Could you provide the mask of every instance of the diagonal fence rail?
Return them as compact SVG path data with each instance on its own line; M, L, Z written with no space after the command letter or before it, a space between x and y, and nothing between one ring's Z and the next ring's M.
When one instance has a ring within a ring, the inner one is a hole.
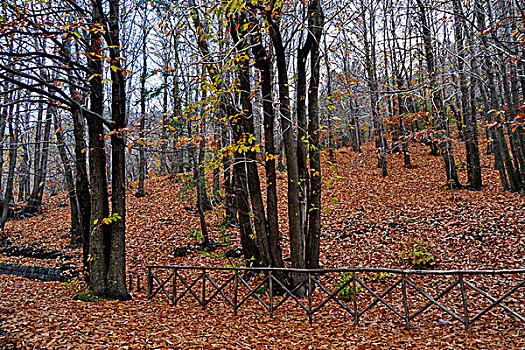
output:
M147 284L148 298L152 299L158 295L164 296L175 305L184 300L195 300L204 309L215 301L232 308L235 316L241 307L250 301L258 303L273 317L275 311L288 300L292 301L294 306L305 312L311 324L314 315L330 304L350 315L358 326L362 316L382 306L388 310L409 329L412 321L432 307L436 307L469 329L473 323L497 307L525 324L525 292L522 287L525 283L525 269L503 270L412 270L361 268L323 269L246 268L218 267L159 266L149 265L147 269ZM300 277L295 286L289 285L290 273ZM492 285L484 282L486 278L494 280Z

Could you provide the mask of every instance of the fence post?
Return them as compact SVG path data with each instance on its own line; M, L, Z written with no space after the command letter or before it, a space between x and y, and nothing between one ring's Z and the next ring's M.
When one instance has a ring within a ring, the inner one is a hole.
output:
M237 270L235 270L234 283L234 302L233 300L234 315L237 316L237 307L238 289L238 274Z
M133 278L131 272L129 275L129 281L128 290L131 291L132 291L132 286Z
M407 330L410 331L410 319L409 314L407 297L406 288L406 276L404 272L402 275L402 289L403 301L405 316L405 321Z
M206 307L206 270L204 267L202 275L202 304L201 304L203 311Z
M151 267L148 267L148 277L147 281L148 285L148 299L151 299L152 295L152 288L153 280Z
M309 324L312 324L312 318L313 320L312 313L312 277L310 271L308 274L308 310L309 320Z
M270 317L274 318L273 317L273 283L272 276L272 272L270 269L269 274L269 289L270 307Z
M177 275L178 273L176 268L174 268L173 279L173 287L172 285L173 291L173 296L172 303L175 305L177 305L176 296L177 296L177 292L176 283Z
M354 312L354 318L356 326L359 326L359 316L357 306L356 284L356 273L355 270L352 274L353 293Z
M463 304L464 314L464 321L465 329L468 330L469 328L469 323L468 308L465 290L464 282L463 278L463 274L459 273L459 280L461 291Z

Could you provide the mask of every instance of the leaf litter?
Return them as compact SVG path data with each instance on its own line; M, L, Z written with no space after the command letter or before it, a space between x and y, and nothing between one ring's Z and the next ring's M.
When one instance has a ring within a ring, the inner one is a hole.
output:
M404 328L404 323L385 307L374 307L364 315L359 326L354 325L354 319L331 303L314 315L313 325L308 325L308 316L288 301L271 317L259 303L247 303L236 316L223 303L215 302L204 310L196 302L188 300L175 307L160 296L148 301L145 289L145 265L238 266L240 261L224 256L227 250L240 247L237 229L219 227L222 218L220 209L207 213L210 236L218 242L229 243L209 255L199 251L195 233L200 228L193 194L180 195L184 183L168 177L153 177L146 182L147 196L135 199L131 183L128 196L127 231L127 270L133 279L132 300L128 302L106 301L87 303L73 300L64 283L39 281L11 275L0 275L0 348L75 349L166 349L170 348L221 349L306 349L329 348L362 349L488 348L492 349L525 348L525 325L496 306L466 331L460 323L434 306L412 321L410 332ZM379 177L374 150L370 144L363 146L364 154L357 154L346 148L339 152L337 169L324 163L323 221L320 264L326 268L351 267L405 268L405 262L399 256L410 240L418 239L429 242L429 249L435 258L432 269L508 269L524 267L525 197L521 194L503 193L490 157L482 153L484 187L482 191L450 190L443 187L442 160L428 155L428 150L420 145L411 145L412 159L420 165L412 169L402 168L402 155L394 154L389 157L389 177ZM52 267L81 267L81 250L68 247L69 212L66 193L46 198L42 214L36 217L8 222L6 231L12 244L60 251L74 259L38 259L16 256L0 256L0 263ZM492 295L500 296L516 278L492 278L474 277L469 279ZM413 281L431 295L436 295L452 282L446 278L413 277ZM283 253L287 258L286 191L281 189L279 200ZM468 296L470 317L490 304L490 300L471 292ZM505 302L523 314L525 295L521 288ZM441 301L462 315L461 298L454 290ZM428 301L412 290L407 294L415 309ZM393 279L372 285L381 291L393 284ZM177 257L172 254L178 247L188 247L187 255ZM280 173L279 188L286 187L286 173ZM455 150L457 159L464 159L464 150L459 147ZM136 291L136 275L141 277L142 291ZM466 182L466 172L459 171L460 181Z

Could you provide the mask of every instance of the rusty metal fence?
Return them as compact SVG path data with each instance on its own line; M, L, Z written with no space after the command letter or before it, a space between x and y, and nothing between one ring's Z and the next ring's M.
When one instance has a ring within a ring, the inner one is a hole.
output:
M314 315L329 304L349 314L357 326L364 314L376 307L384 307L409 329L412 321L433 306L458 321L467 329L475 322L488 313L494 314L495 307L501 308L505 315L525 323L525 292L522 287L525 283L525 269L503 270L456 270L452 271L430 270L410 270L363 268L319 269L247 268L219 267L147 266L147 288L149 300L160 294L176 305L182 301L195 300L204 309L215 301L232 308L235 315L249 300L257 302L273 316L275 311L288 300L305 313L312 324ZM293 288L281 280L283 275L303 276Z

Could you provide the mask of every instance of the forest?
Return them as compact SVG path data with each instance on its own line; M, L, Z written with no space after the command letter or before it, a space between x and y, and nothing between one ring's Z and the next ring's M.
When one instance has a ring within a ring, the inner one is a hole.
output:
M516 0L183 0L2 0L0 16L0 348L360 348L520 348L525 346L525 241L525 4Z

